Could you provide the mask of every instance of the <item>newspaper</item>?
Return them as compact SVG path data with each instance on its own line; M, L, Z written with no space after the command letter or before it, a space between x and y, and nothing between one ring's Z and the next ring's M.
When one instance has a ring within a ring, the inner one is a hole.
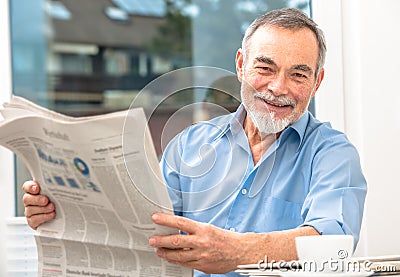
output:
M57 218L38 227L35 237L38 251L38 276L192 276L192 270L171 264L159 258L148 244L148 239L153 235L178 233L178 230L156 225L151 220L151 215L156 212L172 212L172 207L160 171L157 158L148 128L144 112L141 108L95 116L74 118L48 110L15 95L10 102L3 104L4 109L0 110L3 119L0 123L0 144L17 154L25 163L33 179L41 185L42 193L48 196L56 206ZM128 133L123 129L125 120L129 117L129 124L134 124L135 133ZM129 143L127 147L123 147L123 136Z

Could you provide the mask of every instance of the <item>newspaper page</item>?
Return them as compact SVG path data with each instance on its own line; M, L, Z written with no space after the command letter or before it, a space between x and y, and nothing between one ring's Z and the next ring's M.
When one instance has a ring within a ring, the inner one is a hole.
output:
M159 258L148 244L148 240L152 235L178 233L175 229L159 226L151 222L151 215L156 212L172 212L172 206L158 166L158 162L143 110L139 108L97 116L77 118L65 116L45 109L19 97L13 97L12 102L3 104L4 108L0 112L4 119L0 122L0 144L14 152L24 161L32 176L41 186L42 191L56 206L57 218L38 227L35 238L38 250L40 276L192 276L192 270L171 264ZM124 121L128 115L130 124L135 124L135 133L125 134L122 140ZM123 147L123 141L128 143L127 147Z

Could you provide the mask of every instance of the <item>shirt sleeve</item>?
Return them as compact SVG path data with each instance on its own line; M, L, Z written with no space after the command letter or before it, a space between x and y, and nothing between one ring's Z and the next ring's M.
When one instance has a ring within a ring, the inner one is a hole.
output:
M362 219L367 186L366 181L363 175L357 151L353 145L342 134L342 136L329 139L324 141L316 153L312 162L312 172L309 192L302 207L302 216L305 222L300 226L312 226L321 234L348 234L354 236L354 245L356 246L358 242Z

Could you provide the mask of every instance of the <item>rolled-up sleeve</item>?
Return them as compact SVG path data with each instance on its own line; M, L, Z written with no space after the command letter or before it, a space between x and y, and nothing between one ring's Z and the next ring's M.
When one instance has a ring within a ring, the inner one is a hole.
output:
M348 234L354 236L354 246L358 243L367 188L366 180L363 175L358 154L353 145L345 139L341 138L337 140L331 138L320 145L320 149L316 153L312 162L312 171L309 191L302 208L302 216L304 220L303 226L312 226L321 234Z

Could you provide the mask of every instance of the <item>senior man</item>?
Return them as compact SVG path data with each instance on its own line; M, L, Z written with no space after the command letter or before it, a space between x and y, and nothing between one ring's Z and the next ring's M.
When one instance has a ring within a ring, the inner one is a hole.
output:
M173 227L182 230L181 234L151 237L149 244L157 249L157 254L170 262L195 269L195 275L216 274L233 275L238 264L256 263L265 257L276 260L296 260L295 237L307 235L350 234L358 241L366 192L366 182L361 169L357 151L344 134L315 119L307 110L310 100L316 93L324 77L324 62L326 50L324 35L314 22L297 9L282 9L269 12L256 19L248 28L236 56L236 72L241 85L242 104L235 113L190 126L172 140L164 152L161 162L161 169L175 209L175 215L153 214L153 221L157 224ZM25 213L32 229L55 217L55 208L45 195L40 195L40 185L30 180L24 184ZM199 156L199 149L205 149Z

